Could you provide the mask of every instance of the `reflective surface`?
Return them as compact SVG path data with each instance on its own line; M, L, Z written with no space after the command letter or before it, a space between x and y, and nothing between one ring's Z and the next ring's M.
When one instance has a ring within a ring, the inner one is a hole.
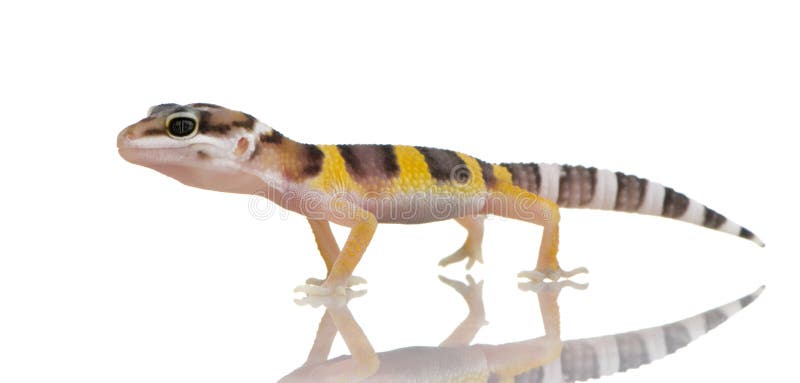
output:
M299 304L325 307L311 350L305 363L279 382L523 382L574 382L611 375L646 365L673 353L724 322L731 316L754 301L760 295L763 287L749 295L691 317L652 328L562 342L560 328L561 322L558 297L562 288L569 287L581 290L587 286L567 280L558 282L519 284L520 290L535 293L538 299L531 298L531 305L538 304L544 329L544 336L498 344L472 344L477 332L488 324L483 301L483 282L478 283L468 274L465 283L441 277L441 281L460 294L469 309L467 316L438 347L412 346L377 352L348 307L349 300L365 295L366 291L348 291L347 297L310 297L298 300ZM332 343L338 331L352 354L329 359Z

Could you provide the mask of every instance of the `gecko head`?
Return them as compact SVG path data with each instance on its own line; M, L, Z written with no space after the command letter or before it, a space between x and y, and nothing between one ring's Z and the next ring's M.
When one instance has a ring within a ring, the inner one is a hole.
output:
M246 113L235 111L211 104L196 103L187 105L169 104L156 105L150 108L146 117L121 131L117 139L118 152L127 161L159 171L188 185L214 190L253 193L254 176L247 176L247 164L257 153L259 137L272 134L273 130Z

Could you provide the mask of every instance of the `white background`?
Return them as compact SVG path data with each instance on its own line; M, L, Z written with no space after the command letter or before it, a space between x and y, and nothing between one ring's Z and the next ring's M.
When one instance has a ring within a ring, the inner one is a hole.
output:
M675 221L608 212L564 211L562 221L562 265L590 267L590 290L561 294L564 338L595 336L661 324L703 311L768 285L760 300L707 336L667 359L604 381L611 382L794 381L797 340L797 139L800 100L799 11L794 1L543 2L265 2L261 5L145 2L128 5L79 2L35 2L0 7L0 118L2 179L0 261L0 382L273 382L303 363L322 310L294 306L292 288L324 270L303 217L279 212L266 221L253 218L248 209L249 197L192 189L148 169L126 163L116 154L115 139L119 130L143 117L150 104L210 102L246 111L296 140L318 143L402 143L458 149L490 161L528 161L582 164L629 172L676 188L754 230L768 245L763 249L737 238ZM462 300L437 281L437 261L461 244L464 231L452 221L419 226L381 226L356 273L369 279L369 293L350 306L377 350L439 343L467 312ZM472 273L484 282L488 325L475 341L501 343L540 335L542 329L532 295L515 290L515 272L533 266L540 229L523 223L494 219L488 221L484 250L486 262ZM443 271L453 279L464 276L461 265ZM347 352L338 339L333 354Z

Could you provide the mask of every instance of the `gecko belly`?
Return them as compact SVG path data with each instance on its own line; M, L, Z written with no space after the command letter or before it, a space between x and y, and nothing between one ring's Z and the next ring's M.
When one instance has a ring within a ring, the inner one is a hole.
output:
M365 196L358 201L359 205L376 216L379 223L415 224L445 220L465 216L482 214L486 203L486 195L458 196L428 192L419 192L421 193Z
M340 223L339 216L344 213L337 213L334 207L339 203L343 202L357 206L373 214L379 223L416 224L446 220L464 216L484 214L488 196L483 194L458 195L430 192L404 193L347 193L333 194L302 187L292 187L282 193L274 190L266 196L282 207L314 219L324 219Z

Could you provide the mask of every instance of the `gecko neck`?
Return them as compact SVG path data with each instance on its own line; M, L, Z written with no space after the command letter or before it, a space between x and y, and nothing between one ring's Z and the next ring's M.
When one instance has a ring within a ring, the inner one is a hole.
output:
M292 140L275 130L260 135L255 145L255 149L249 162L250 167L259 173L268 186L281 190L301 184L306 179L318 172L321 167L323 157L316 145L302 143Z

